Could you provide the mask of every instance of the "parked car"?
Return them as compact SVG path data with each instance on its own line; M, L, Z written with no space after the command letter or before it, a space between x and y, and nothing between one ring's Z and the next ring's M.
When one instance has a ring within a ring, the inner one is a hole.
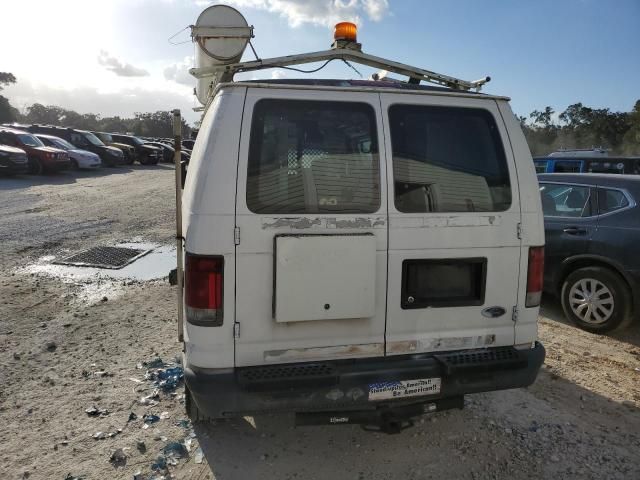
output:
M134 136L118 134L111 134L113 140L119 143L123 143L133 147L135 149L139 163L146 165L153 165L158 163L162 158L162 150L158 147L149 145L143 140Z
M599 333L626 326L640 309L640 256L637 249L640 244L640 177L629 175L591 174L543 174L538 176L543 210L546 236L544 290L559 296L566 316L579 327L590 332Z
M174 161L175 150L173 146L168 144L164 142L156 141L151 141L146 143L155 146L162 149L163 157L163 161L169 163L173 163ZM190 156L189 152L181 150L181 159L187 162L189 161Z
M124 164L124 154L120 149L113 147L107 146L97 137L88 131L70 128L35 124L28 127L28 130L33 133L51 135L62 138L70 143L79 149L87 150L96 154L100 157L102 164L106 166L116 166Z
M185 140L182 140L182 147L191 151L193 149L195 142L195 140L189 139Z
M93 169L101 167L101 158L96 154L86 150L79 149L65 140L55 136L40 134L36 134L36 137L40 139L45 145L64 150L68 152L72 168L75 169Z
M5 127L0 127L0 144L12 146L24 150L28 158L28 165L29 173L38 175L47 172L52 172L64 170L70 168L70 160L67 152L61 149L46 146L34 135L28 132Z
M106 145L121 149L124 155L124 163L129 165L134 163L137 159L137 155L136 150L133 146L127 144L114 141L110 133L102 132L91 132L99 138Z
M640 157L566 157L556 157L551 155L546 157L534 157L534 163L537 173L600 173L623 174L640 174Z
M6 145L0 144L0 175L13 175L27 173L28 171L28 160L26 152L22 149Z

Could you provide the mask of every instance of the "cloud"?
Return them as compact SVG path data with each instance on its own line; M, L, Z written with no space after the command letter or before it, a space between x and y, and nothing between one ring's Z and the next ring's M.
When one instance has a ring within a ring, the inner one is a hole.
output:
M239 8L254 8L278 14L287 20L290 26L298 27L304 24L311 24L323 26L331 26L340 21L352 21L361 25L362 14L373 21L380 21L389 11L389 5L388 0L227 0L227 2Z
M271 73L271 78L274 79L281 79L286 77L286 73L284 71L280 70L273 70Z
M10 101L12 105L23 111L33 103L40 103L46 105L55 105L82 113L94 113L106 117L114 116L127 117L132 117L135 112L150 112L179 108L186 121L190 123L200 119L200 113L193 112L193 107L197 105L192 94L183 87L176 87L179 91L173 91L169 88L164 89L159 86L149 87L139 86L128 88L115 92L102 92L93 87L57 88L42 84L34 84L27 80L22 81L5 89L3 93Z
M191 87L195 86L196 79L188 73L189 68L194 67L194 60L193 56L188 56L183 59L183 61L174 63L166 67L163 72L165 79L184 85L191 86Z
M108 70L119 76L126 77L137 77L148 76L149 72L143 69L134 66L130 64L122 63L116 58L110 55L107 51L101 50L98 56L98 63L103 66Z

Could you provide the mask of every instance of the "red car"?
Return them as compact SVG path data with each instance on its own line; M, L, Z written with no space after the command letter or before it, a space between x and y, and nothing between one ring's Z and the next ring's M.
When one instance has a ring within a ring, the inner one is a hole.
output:
M47 147L36 137L33 134L12 128L0 127L0 144L7 145L20 148L26 152L28 159L29 173L38 175L47 172L52 172L69 169L71 165L69 157L67 152L57 148Z

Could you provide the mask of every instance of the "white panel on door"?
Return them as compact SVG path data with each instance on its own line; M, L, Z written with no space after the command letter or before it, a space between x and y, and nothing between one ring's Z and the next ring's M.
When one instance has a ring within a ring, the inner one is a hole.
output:
M280 322L289 322L338 319L367 318L375 316L376 237L372 235L287 235L276 237L275 254L275 321Z

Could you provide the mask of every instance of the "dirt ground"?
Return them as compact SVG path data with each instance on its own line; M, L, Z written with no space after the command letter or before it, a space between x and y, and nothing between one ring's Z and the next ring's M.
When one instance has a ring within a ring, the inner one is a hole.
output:
M166 279L103 281L97 295L91 293L92 281L59 279L31 267L88 247L137 240L168 246L173 242L173 170L168 166L122 168L42 177L0 178L0 420L0 479L134 479L164 478L151 467L171 442L187 442L191 449L167 469L169 479L409 479L640 478L640 324L608 337L585 333L566 323L555 300L546 297L541 313L540 336L547 349L547 362L536 383L528 389L467 396L465 410L436 413L419 420L416 426L396 436L371 433L354 426L294 428L292 416L276 415L192 427L186 420L181 389L159 395L156 405L141 405L140 399L154 391L143 364L158 357L170 363L181 353L176 338L176 292ZM156 414L162 419L144 428L144 414ZM109 410L104 416L90 416L84 411L91 407ZM110 463L111 454L121 448L126 458Z

